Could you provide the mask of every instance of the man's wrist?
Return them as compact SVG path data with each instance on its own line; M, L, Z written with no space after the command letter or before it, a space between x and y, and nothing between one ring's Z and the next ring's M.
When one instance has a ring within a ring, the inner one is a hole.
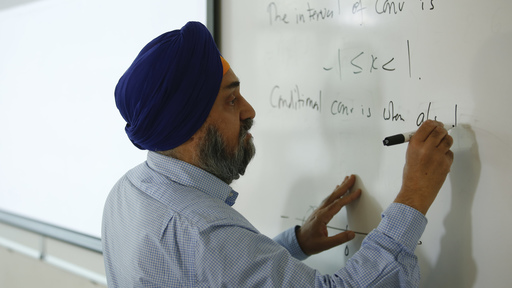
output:
M395 199L394 202L395 203L406 205L419 211L420 212L425 216L427 212L433 202L433 200L431 201L425 198L428 198L426 197L422 197L421 193L414 192L414 193L407 192L402 188Z

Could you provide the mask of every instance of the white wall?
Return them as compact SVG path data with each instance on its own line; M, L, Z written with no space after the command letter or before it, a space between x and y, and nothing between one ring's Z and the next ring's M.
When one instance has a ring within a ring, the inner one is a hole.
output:
M145 160L146 153L133 146L124 132L125 123L115 105L113 92L118 80L145 44L162 33L182 27L189 19L206 23L206 0L187 1L173 0L150 0L146 1L128 0L39 0L15 5L0 5L0 114L1 131L0 152L0 209L98 237L100 236L101 217L105 199L112 186L126 171Z
M13 288L41 287L56 288L65 288L74 287L81 288L106 287L105 272L101 253L95 252L41 236L0 222L0 287Z
M39 287L42 288L67 288L71 287L82 288L88 288L107 287L104 285L94 283L89 280L71 273L66 272L59 268L45 263L38 260L16 252L0 247L0 287L19 288Z
M103 204L112 186L128 169L145 160L146 152L140 151L131 144L124 132L125 124L115 106L113 91L118 79L145 44L162 33L179 28L190 20L206 23L206 1L156 0L141 1L133 0L6 0L0 2L0 119L2 124L0 142L0 209L87 234L99 237ZM6 225L0 225L0 287L53 287L101 287L79 273L98 278L105 276L102 255L54 240L45 239L45 261L39 260L41 236Z

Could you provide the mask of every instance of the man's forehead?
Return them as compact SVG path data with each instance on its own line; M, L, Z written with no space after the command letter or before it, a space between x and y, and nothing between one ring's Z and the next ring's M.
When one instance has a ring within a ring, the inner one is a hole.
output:
M230 69L223 77L221 85L221 89L234 89L240 86L240 82L239 78L235 75L233 71Z

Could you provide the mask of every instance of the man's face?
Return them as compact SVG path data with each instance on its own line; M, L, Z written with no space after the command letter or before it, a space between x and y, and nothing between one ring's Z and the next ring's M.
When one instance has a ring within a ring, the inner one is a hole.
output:
M218 95L210 113L203 127L204 132L199 143L199 153L198 166L203 169L213 174L228 184L243 175L248 164L256 152L252 140L252 136L248 131L252 125L252 120L255 116L255 112L251 105L244 99L240 93L240 82L234 73L231 69L224 75Z

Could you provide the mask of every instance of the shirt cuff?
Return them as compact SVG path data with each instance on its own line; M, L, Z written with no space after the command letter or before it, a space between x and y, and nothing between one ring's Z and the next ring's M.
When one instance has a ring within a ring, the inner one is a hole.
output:
M282 246L295 258L302 261L308 258L308 255L305 254L300 247L298 243L298 241L296 237L296 230L301 226L296 226L286 230L280 234L276 236L273 240Z
M425 229L428 221L422 213L412 207L398 203L392 203L382 214L382 219L377 229L389 237L413 251L415 250L419 240Z

